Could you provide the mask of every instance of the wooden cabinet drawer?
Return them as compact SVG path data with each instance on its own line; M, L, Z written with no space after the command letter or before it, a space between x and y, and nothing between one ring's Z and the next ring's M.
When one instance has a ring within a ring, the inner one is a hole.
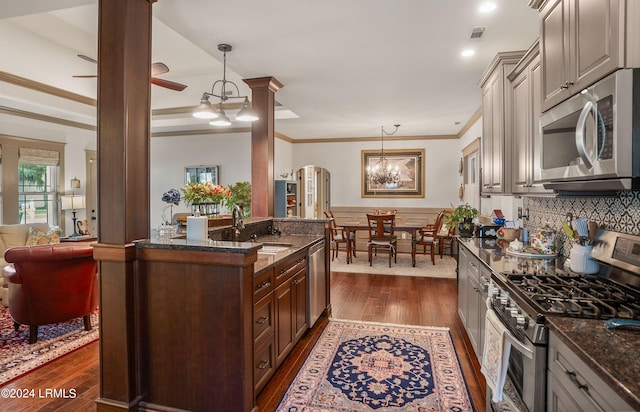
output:
M274 332L275 300L273 292L268 294L254 305L253 324L253 336L256 343L265 336L275 333Z
M254 277L253 282L253 301L256 302L265 296L274 289L274 270L270 269Z
M275 269L275 275L276 287L280 285L292 276L301 270L307 268L307 254L306 249L300 253L294 255L290 258L280 264L277 265Z
M275 371L275 361L274 343L273 338L265 340L260 346L255 348L254 355L254 386L256 395L261 391L269 380L273 375Z

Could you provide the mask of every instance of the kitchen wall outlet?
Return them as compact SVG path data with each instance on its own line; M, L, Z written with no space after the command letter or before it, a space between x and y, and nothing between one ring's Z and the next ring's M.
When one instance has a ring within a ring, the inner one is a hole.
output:
M530 215L529 212L529 208L525 208L523 211L522 216L522 218L528 220Z

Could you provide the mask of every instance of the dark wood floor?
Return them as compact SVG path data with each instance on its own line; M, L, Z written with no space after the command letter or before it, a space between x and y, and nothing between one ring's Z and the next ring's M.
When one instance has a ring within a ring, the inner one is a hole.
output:
M485 382L479 371L479 364L469 349L470 345L456 312L457 302L457 282L451 279L418 278L414 277L339 273L333 272L332 277L332 314L333 318L391 323L449 327L460 362L476 409L481 412L485 409ZM98 343L93 343L4 386L3 388L34 389L36 397L27 399L0 399L0 411L95 411L94 399L99 396L99 378ZM320 318L316 325L310 329L295 348L256 400L260 412L273 411L328 322L327 318ZM52 399L37 396L48 388L75 390L75 399Z

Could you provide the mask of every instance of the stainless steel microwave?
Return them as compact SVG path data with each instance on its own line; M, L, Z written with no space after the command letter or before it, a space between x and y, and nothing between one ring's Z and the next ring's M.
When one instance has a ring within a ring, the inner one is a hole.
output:
M640 189L640 69L622 69L617 71L576 95L543 113L540 119L541 135L541 167L544 187L564 191L590 191Z

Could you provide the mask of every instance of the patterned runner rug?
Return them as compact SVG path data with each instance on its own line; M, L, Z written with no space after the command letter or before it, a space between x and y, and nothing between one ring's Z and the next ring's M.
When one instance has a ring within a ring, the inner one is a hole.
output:
M28 344L29 332L29 326L21 325L18 332L14 331L13 324L8 308L0 305L0 386L16 378L98 339L99 335L98 324L98 311L94 312L91 317L93 327L91 331L85 331L82 318L75 319L67 322L63 322L39 327L38 338L37 342L33 344Z
M281 412L304 411L342 412L347 411L382 411L386 410L401 411L475 411L453 345L449 330L445 328L370 323L338 320L331 320L281 401L277 411Z

